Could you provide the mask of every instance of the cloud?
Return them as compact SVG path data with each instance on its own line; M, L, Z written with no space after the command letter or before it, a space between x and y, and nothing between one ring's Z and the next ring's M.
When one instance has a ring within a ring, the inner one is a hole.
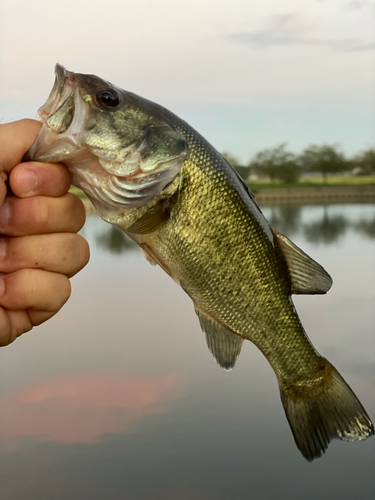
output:
M226 35L225 38L233 41L252 46L257 49L264 49L272 46L299 45L312 45L325 47L346 52L357 51L375 50L375 40L366 41L356 38L351 38L329 39L312 36L313 28L312 24L307 22L303 17L296 13L277 15L270 16L265 27L257 31L237 33Z
M360 10L367 7L373 7L375 6L375 2L374 1L364 0L352 0L344 5L344 10L352 11L356 10Z
M12 438L22 436L39 436L50 441L69 443L95 443L101 435L109 433L137 432L139 421L144 417L167 412L167 403L178 398L179 378L173 374L155 377L131 377L117 373L101 373L95 372L77 375L66 375L4 394L0 396L0 438Z

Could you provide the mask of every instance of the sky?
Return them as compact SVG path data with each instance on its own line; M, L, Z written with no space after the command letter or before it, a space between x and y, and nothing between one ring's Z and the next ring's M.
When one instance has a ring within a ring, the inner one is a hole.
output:
M48 0L14 0L0 3L0 121L5 122L26 117L35 117L38 108L46 100L54 81L53 67L57 61L74 72L95 74L125 89L162 104L187 121L210 141L220 151L228 151L246 164L257 151L286 142L292 151L299 152L311 144L339 144L345 154L351 155L375 145L375 0L367 0L225 0L66 0L57 4Z

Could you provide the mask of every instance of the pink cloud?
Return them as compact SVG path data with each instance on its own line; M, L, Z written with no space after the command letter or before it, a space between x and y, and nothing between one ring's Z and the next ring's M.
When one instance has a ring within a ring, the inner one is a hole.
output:
M167 412L168 403L178 398L179 392L179 377L174 374L155 377L132 377L119 373L101 373L96 372L74 375L65 375L6 393L0 396L0 438L11 438L21 436L38 436L53 441L68 443L95 443L102 434L112 433L136 432L141 419L147 416Z

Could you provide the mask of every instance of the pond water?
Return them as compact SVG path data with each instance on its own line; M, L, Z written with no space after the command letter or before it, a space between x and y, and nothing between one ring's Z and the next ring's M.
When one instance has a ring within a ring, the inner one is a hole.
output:
M208 350L190 299L158 268L151 267L138 249L117 230L95 217L89 217L82 233L90 243L92 251L91 263L73 280L72 298L55 318L0 351L0 499L5 500L64 500L69 499L154 500L337 499L373 500L375 496L375 437L360 443L332 442L324 456L309 464L296 448L281 405L275 376L260 352L249 342L245 343L235 369L229 373L221 370ZM375 204L264 207L263 211L274 227L285 234L329 271L335 281L327 296L297 296L294 300L301 319L315 347L339 369L374 420L375 406Z

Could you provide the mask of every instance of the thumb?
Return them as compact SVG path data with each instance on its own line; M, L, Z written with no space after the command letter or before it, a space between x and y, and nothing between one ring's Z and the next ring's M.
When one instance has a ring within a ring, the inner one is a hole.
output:
M2 124L0 124L0 206L3 203L7 193L7 189L6 182L8 178L8 174L16 165L20 163L24 155L32 145L42 125L41 123L30 119L24 119L18 121Z
M35 120L27 119L17 121L3 124L0 125L0 143L1 147L0 162L0 172L9 173L15 166L21 162L23 157L34 141L42 125L41 123Z

